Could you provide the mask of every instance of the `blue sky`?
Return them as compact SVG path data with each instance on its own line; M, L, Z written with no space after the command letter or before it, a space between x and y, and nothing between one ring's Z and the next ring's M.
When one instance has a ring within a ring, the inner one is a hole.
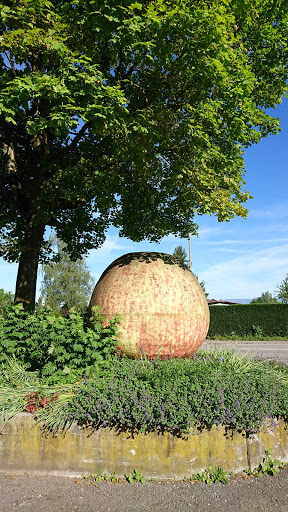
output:
M247 219L233 219L228 223L219 223L215 217L203 216L198 219L199 228L199 238L191 237L192 269L205 284L210 298L218 299L223 298L251 298L259 296L262 292L269 291L273 294L288 272L288 157L288 99L284 99L282 104L270 113L280 118L282 130L280 134L263 139L259 144L248 149L245 156L247 189L254 198L248 202L249 213ZM135 251L154 251L173 253L176 246L181 245L188 251L188 240L169 236L164 238L159 244L144 242L134 243L124 238L119 238L117 229L112 228L108 231L106 241L100 249L91 251L87 263L96 283L101 274L110 263L123 254ZM7 263L0 259L1 282L0 287L7 291L14 291L16 281L17 265ZM38 291L41 283L41 274L38 278Z

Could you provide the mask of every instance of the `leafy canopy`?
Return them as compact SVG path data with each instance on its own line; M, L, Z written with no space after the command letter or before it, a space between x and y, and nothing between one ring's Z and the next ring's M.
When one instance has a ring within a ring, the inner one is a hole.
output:
M189 263L187 257L187 253L185 249L181 246L176 246L173 252L173 257L183 266L189 267Z
M121 228L121 234L137 242L144 238L156 241L169 232L185 236L197 230L193 220L195 214L216 214L220 221L248 214L244 205L250 196L243 188L243 149L280 129L278 121L265 113L265 109L277 105L286 89L287 69L287 10L282 2L270 0L195 0L143 0L134 2L129 0L90 1L2 0L0 9L0 137L2 148L0 159L0 220L1 238L0 255L13 262L33 245L29 236L36 226L52 226L72 257L78 258L92 247L99 246L105 238L105 230L111 224ZM47 254L48 244L41 241L42 258Z
M288 273L285 278L283 280L280 285L277 286L278 290L277 295L280 301L285 304L288 304Z
M4 291L4 289L0 289L0 306L5 305L12 305L13 303L13 295L12 293L8 291L9 292Z
M42 281L40 303L43 301L55 314L61 310L74 308L76 311L84 313L86 310L92 293L94 282L84 259L73 262L64 251L64 243L54 238L50 242L57 246L57 253L59 257L59 261L42 265L43 280Z
M268 291L264 292L262 292L261 296L258 297L251 300L251 304L262 303L276 303L278 302L276 297L273 297L271 293Z

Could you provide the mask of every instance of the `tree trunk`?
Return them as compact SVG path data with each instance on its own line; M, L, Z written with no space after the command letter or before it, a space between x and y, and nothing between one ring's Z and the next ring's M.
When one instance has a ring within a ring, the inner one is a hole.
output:
M39 223L35 214L32 214L29 218L24 239L22 243L22 249L19 261L17 278L14 302L15 304L22 303L26 310L34 310L35 304L36 286L39 257L45 229L45 224Z

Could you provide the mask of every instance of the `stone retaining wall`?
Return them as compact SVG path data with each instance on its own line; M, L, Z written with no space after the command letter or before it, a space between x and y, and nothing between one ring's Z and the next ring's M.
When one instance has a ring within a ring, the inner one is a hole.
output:
M10 420L0 436L0 472L15 473L25 471L32 473L60 474L70 476L77 476L94 473L101 468L110 473L116 471L119 476L136 469L147 478L166 479L181 479L204 470L209 466L220 465L225 471L240 472L250 466L253 470L264 459L266 449L273 448L273 457L288 463L288 425L282 419L276 427L263 429L258 433L247 437L245 433L227 431L221 426L199 432L196 428L188 435L179 437L169 434L120 432L114 429L102 429L95 431L75 425L63 436L43 435L41 424L37 424L31 414L20 413Z

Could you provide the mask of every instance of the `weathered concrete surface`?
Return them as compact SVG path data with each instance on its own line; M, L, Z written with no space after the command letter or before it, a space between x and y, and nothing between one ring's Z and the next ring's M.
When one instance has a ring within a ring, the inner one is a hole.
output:
M139 252L124 255L113 262L105 271L100 278L94 290L90 303L90 308L98 304L101 308L101 315L108 321L118 313L121 317L119 329L120 340L119 344L122 352L131 357L138 357L144 354L149 357L165 357L169 356L188 357L196 352L206 337L209 325L209 309L206 298L200 285L190 270L177 264L171 255L159 253L148 253Z
M247 440L247 453L248 463L252 470L256 468L262 460L261 458L267 449L272 449L272 459L276 458L282 461L288 462L288 423L281 421L279 423L261 430L259 433L251 434Z
M20 413L9 421L0 437L0 472L41 472L74 476L94 473L101 468L111 473L116 470L120 477L136 468L148 478L167 479L182 479L186 476L202 471L211 465L220 465L226 470L236 473L246 469L250 463L254 467L262 462L266 449L273 447L273 456L288 463L288 430L283 420L272 432L262 432L247 441L244 433L233 432L232 434L226 433L224 428L213 426L211 430L193 431L188 436L176 437L166 433L133 434L106 429L101 429L95 432L75 426L69 430L65 436L47 437L43 436L40 424L36 424L33 416L27 413Z

